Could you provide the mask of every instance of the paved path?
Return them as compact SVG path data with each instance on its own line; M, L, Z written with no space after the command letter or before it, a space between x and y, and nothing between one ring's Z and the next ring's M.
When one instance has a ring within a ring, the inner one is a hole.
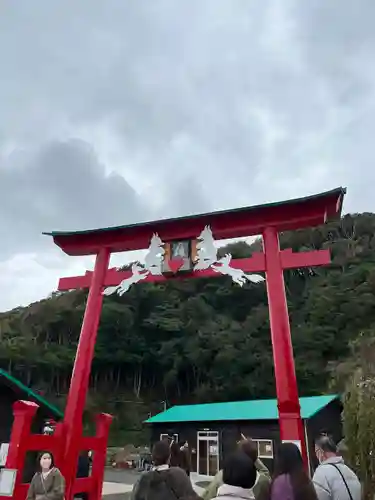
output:
M119 483L130 485L133 485L138 479L141 473L134 470L124 469L120 469L106 468L104 478L104 482Z
M121 484L118 483L104 482L103 485L102 495L104 496L111 495L115 495L124 493L131 492L133 488L133 485Z
M127 500L130 496L134 484L137 480L140 474L138 472L130 470L120 470L107 468L105 472L103 487L103 497L105 496L107 500L120 500L120 496L122 500Z

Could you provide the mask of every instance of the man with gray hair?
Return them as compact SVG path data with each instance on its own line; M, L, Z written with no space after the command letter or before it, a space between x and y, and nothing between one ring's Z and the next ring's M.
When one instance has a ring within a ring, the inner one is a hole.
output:
M338 454L337 447L332 438L327 435L321 435L315 442L315 451L319 464L313 476L313 483L319 500L361 500L361 485L359 480L355 473L344 463L344 459Z

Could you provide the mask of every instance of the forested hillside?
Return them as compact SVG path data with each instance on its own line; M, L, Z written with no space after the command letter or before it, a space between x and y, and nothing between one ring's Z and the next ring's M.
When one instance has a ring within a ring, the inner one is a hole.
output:
M133 441L142 419L163 409L164 400L169 405L181 402L228 400L273 397L275 393L266 291L265 284L238 287L225 278L175 281L165 284L142 284L135 286L121 298L105 297L92 374L88 409L106 409L119 416L113 427L113 435L134 430ZM319 394L326 390L331 378L329 368L344 360L350 354L349 343L365 331L370 331L375 323L375 214L346 215L342 220L313 229L284 234L281 239L283 248L291 247L294 251L331 248L332 264L327 267L287 271L285 276L300 394L306 395ZM62 404L68 388L86 297L84 291L52 295L50 299L0 315L0 365L28 384ZM229 246L235 257L248 256L261 245L258 240L252 247L240 242Z

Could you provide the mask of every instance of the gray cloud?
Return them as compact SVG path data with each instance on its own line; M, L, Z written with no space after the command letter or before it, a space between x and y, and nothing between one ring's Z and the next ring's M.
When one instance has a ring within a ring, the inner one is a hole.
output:
M104 167L99 162L93 149L81 140L71 140L67 142L50 142L35 150L12 155L1 171L0 197L2 206L0 225L3 234L8 236L2 244L2 253L6 255L18 250L27 251L33 250L43 244L47 239L40 234L44 230L59 229L64 230L105 226L128 223L134 219L139 220L147 214L147 210L141 203L132 187L118 174L105 175Z
M190 183L183 179L175 179L175 192L165 194L165 200L152 213L146 200L142 200L121 174L113 172L106 174L104 165L100 163L93 148L83 140L73 139L65 142L50 142L35 150L16 152L9 156L1 171L0 198L3 209L0 214L0 226L3 234L7 236L2 243L0 254L3 258L9 256L15 251L32 251L45 246L47 238L40 233L45 230L73 230L120 225L149 220L156 215L162 217L172 210L177 215L181 215L192 209L204 209L207 205L203 203L199 186L189 187Z
M141 0L134 2L114 0L5 1L0 19L0 56L2 61L0 135L0 230L7 235L0 254L3 260L14 253L46 249L39 232L52 228L69 229L128 223L146 219L254 204L307 194L341 185L349 186L346 210L372 210L372 187L375 177L372 161L372 133L375 123L375 71L373 63L375 52L375 3L371 0L349 1L247 0Z
M203 158L206 171L202 181L208 186L214 172L230 170L237 175L237 181L250 187L256 176L268 172L276 177L303 176L320 155L321 142L334 138L343 121L354 118L372 95L374 79L365 63L359 73L355 64L359 55L366 61L371 61L374 49L372 29L373 7L371 0L362 0L354 11L350 1L326 3L322 0L308 3L286 0L275 2L253 2L214 0L181 2L165 1L127 3L111 0L105 3L88 1L51 3L44 0L20 8L8 6L8 17L2 35L6 67L14 76L5 87L13 98L10 123L14 121L14 96L22 97L37 123L15 127L23 137L38 134L43 127L60 129L68 119L70 127L101 122L119 137L127 153L144 158L135 167L145 175L152 175L156 163L162 172L173 172L188 161L191 175L202 175ZM271 143L263 140L273 127L282 131ZM15 45L15 36L22 31L24 37ZM261 123L263 114L268 115L268 124ZM8 47L13 45L13 53L9 56Z

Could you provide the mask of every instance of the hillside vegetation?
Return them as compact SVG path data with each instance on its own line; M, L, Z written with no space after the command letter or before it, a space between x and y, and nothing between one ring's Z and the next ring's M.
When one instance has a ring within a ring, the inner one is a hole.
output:
M139 284L121 297L105 297L92 372L88 410L108 410L117 416L112 431L112 439L142 441L141 423L144 418L163 409L164 401L168 404L275 397L275 389L266 292L265 284L238 287L225 278L173 281L163 284ZM375 214L347 215L340 220L317 228L282 234L282 248L291 248L295 251L330 248L333 263L326 267L286 271L285 277L300 395L313 395L327 391L336 367L341 367L351 353L350 344L364 332L372 332L375 321ZM68 389L86 298L86 292L77 291L53 295L49 299L0 315L0 365L26 383L62 405ZM258 240L252 247L244 243L231 244L229 249L235 257L248 256L261 245Z

